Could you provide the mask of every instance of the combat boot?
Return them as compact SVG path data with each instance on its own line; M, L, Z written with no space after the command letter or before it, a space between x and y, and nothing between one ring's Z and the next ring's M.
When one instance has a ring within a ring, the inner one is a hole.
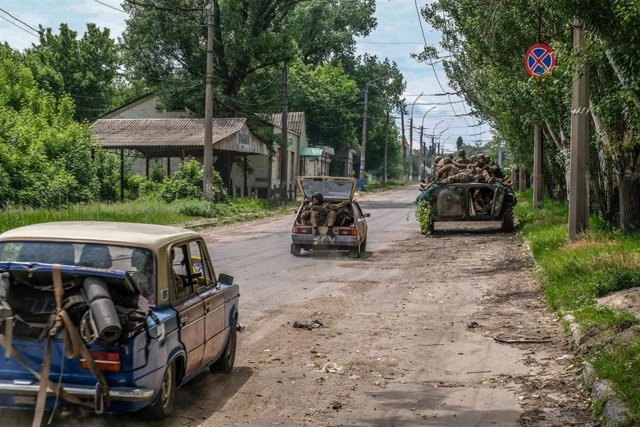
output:
M319 237L319 231L317 226L315 227L313 227L313 235L317 237L318 235Z
M333 227L331 226L329 226L326 234L331 238L334 238L335 236L335 232L334 234Z

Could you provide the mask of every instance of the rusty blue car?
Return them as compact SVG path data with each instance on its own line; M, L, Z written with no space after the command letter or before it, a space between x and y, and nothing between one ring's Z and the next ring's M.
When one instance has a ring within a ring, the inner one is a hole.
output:
M34 409L36 418L60 405L77 405L98 413L118 413L138 411L150 419L161 419L171 416L176 389L204 371L230 373L234 366L237 338L239 289L230 275L215 273L207 247L199 233L178 227L114 222L51 222L13 229L0 235L0 367L0 407Z

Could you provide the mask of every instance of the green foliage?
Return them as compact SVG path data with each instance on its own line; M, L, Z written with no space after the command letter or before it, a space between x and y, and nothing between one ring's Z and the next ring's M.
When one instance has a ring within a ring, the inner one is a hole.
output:
M154 193L159 190L159 184L148 179L144 176L130 173L130 174L125 175L125 197L129 200L134 200Z
M202 197L203 175L203 170L200 164L197 160L191 159L181 163L178 171L173 176L164 179L160 193L160 197L164 200L169 203L179 199L199 199ZM213 203L222 203L228 201L228 196L224 188L220 175L217 171L213 171L212 183Z
M317 145L328 145L337 149L351 148L356 138L356 128L355 123L359 113L350 108L357 99L359 90L356 82L345 73L342 67L327 64L318 66L306 65L300 61L296 61L290 68L289 76L290 96L290 111L304 111L307 118L307 133L310 143Z
M363 1L349 1L329 2L317 1L301 3L288 18L288 27L296 41L303 61L308 64L326 64L332 60L351 57L355 50L355 43L354 36L366 37L376 25L376 20L373 15L375 11L375 0L367 0Z
M590 231L573 242L568 241L567 220L567 205L545 199L544 208L533 210L531 192L519 194L515 212L520 222L525 214L526 218L522 231L535 257L547 302L553 310L572 311L589 341L585 346L590 352L584 356L593 364L599 378L610 379L619 394L629 404L632 419L640 419L640 336L637 330L638 319L631 313L614 311L596 304L596 298L624 289L640 287L640 235L624 235L607 227L593 223Z
M38 88L30 70L19 62L21 57L6 46L0 46L0 94L0 139L0 207L16 205L39 207L54 207L71 203L85 203L103 198L109 199L105 186L109 185L113 176L110 157L97 148L91 140L89 128L74 121L74 103L69 97L64 96L57 99Z
M177 199L188 199L192 198L197 199L202 197L202 190L203 170L199 163L195 160L189 160L181 163L178 171L171 177L165 178L160 194L162 199L169 203Z
M71 30L65 22L59 26L59 34L54 34L49 27L40 34L40 43L25 51L25 59L34 76L39 87L59 99L65 96L70 96L76 105L75 118L80 121L86 120L91 121L109 109L114 92L114 83L120 62L118 47L110 35L109 29L100 30L95 24L88 23L85 34L79 39L77 32Z
M163 181L165 177L165 169L163 164L161 160L155 159L151 164L149 170L149 179L154 182L159 183Z
M626 289L630 289L636 287L640 287L640 270L634 269L616 267L618 268L614 268L608 269L599 274L595 282L595 292L597 297L605 296L610 293Z
M429 220L431 213L431 207L430 203L425 200L419 200L416 207L415 214L421 229L421 233L426 236L429 236L431 233L429 227Z

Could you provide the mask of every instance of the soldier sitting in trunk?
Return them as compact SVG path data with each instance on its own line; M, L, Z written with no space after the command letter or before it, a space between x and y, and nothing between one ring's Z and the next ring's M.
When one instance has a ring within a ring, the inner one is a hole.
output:
M339 203L325 203L322 193L314 193L311 199L312 203L308 210L307 210L301 214L301 219L310 218L310 221L313 228L313 234L318 237L319 233L318 226L328 226L327 235L334 238L333 226L336 224L337 211L342 208L349 205L350 201L346 200Z

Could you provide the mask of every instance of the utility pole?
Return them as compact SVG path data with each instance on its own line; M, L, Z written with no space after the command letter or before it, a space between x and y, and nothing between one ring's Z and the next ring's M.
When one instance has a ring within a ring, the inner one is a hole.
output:
M405 180L408 180L408 156L406 144L404 119L404 100L403 102L400 110L401 116L401 123L402 143L401 141L402 146L404 162L404 172Z
M388 171L388 149L389 127L389 118L390 114L388 106L387 108L386 114L385 129L385 133L384 152L384 156L383 179L383 183L386 183L387 179Z
M364 106L363 123L362 134L361 155L360 160L359 179L364 181L365 175L365 161L366 155L367 133L367 126L368 104L368 95L369 85L367 84L365 88L364 95Z
M570 154L570 183L569 206L569 238L574 241L579 234L588 230L589 220L588 200L587 196L588 192L589 120L589 77L586 57L583 51L586 37L585 32L580 23L576 20L573 24L573 45L579 56L574 65L574 77L572 89L571 131Z
M281 201L284 203L288 198L287 189L288 181L288 68L286 64L282 71L282 93L283 97L282 102L282 109L281 128L284 144L281 148L280 152L281 166L280 164L281 178L280 182L281 186Z
M212 183L213 167L213 145L212 138L213 116L213 23L213 2L211 2L211 8L208 15L207 24L207 51L206 76L205 122L204 143L204 157L203 196L209 203L213 201Z
M542 168L543 158L543 153L542 130L540 124L536 123L534 127L534 160L533 183L533 204L534 208L538 209L543 207L544 187L544 180Z

